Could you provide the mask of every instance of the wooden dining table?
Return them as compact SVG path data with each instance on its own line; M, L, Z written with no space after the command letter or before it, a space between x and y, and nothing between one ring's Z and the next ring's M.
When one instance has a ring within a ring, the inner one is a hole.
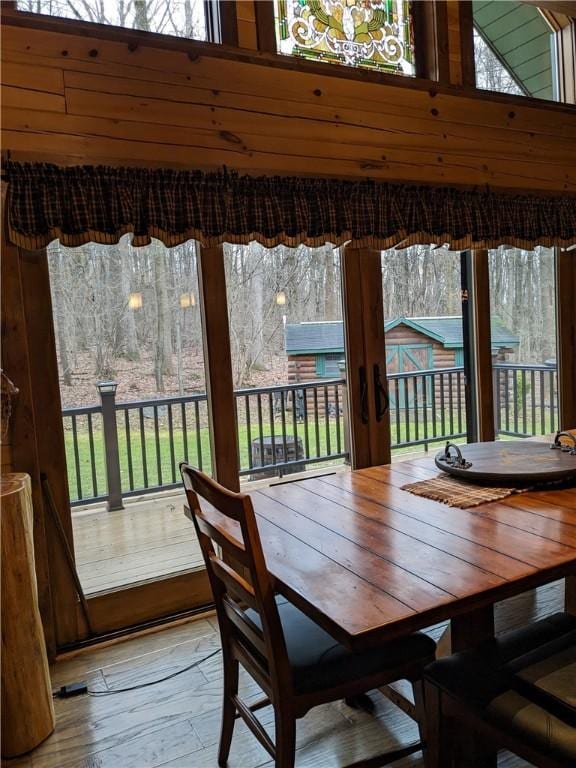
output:
M566 579L566 608L576 614L576 487L553 490L532 490L467 509L456 508L401 490L405 484L438 476L432 455L388 465L353 471L343 471L259 489L251 493L268 568L274 577L277 589L350 649L361 649L449 619L452 651L465 649L494 633L494 603L561 578Z

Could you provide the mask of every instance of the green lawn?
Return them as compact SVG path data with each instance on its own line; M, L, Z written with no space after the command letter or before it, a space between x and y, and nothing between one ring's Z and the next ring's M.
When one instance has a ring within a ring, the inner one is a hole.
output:
M209 473L211 468L211 453L208 427L187 431L187 446L184 445L183 429L174 426L172 447L166 426L160 426L157 439L153 429L147 425L144 430L145 450L143 454L139 430L132 430L130 448L132 471L132 484L130 482L127 438L119 418L119 449L123 492L133 489L169 485L179 481L178 464L185 459ZM103 441L101 427L95 428L93 435L94 469L92 467L89 434L79 426L77 434L77 461L75 455L72 431L67 429L65 435L70 492L72 500L106 495L106 480ZM340 419L339 448L336 422L334 418L329 419L327 429L325 420L319 420L317 430L313 419L308 419L308 447L305 440L305 426L301 421L297 425L297 433L308 458L327 456L326 462L313 463L308 466L327 466L341 463L342 459L330 458L331 454L344 453L344 437L343 420ZM433 450L446 440L445 433L465 432L465 422L460 426L455 414L452 425L446 413L444 423L438 419L435 425L429 419L424 425L422 417L417 426L412 411L407 424L403 413L399 424L393 411L391 425L392 444L428 439ZM258 436L257 425L253 424L249 435L247 425L241 424L238 431L241 469L249 469L249 443ZM393 448L395 455L414 451L424 445ZM274 426L277 440L281 444L281 424L279 419ZM286 418L286 434L293 434L293 422ZM545 433L553 431L548 414L545 423ZM267 436L271 432L264 427Z
M132 431L130 449L132 469L132 486L137 489L146 486L168 485L179 480L178 463L185 459L209 473L211 468L211 454L209 432L207 427L197 431L188 429L185 444L183 431L177 428L173 429L173 446L167 428L159 428L157 439L153 428L144 429L144 453L139 432ZM106 487L103 438L101 430L95 430L93 436L94 466L96 489L94 485L89 436L87 431L77 429L77 461L75 456L73 435L70 430L65 430L65 436L70 492L72 500L106 494ZM314 458L344 452L344 439L341 421L339 438L335 420L330 418L327 430L325 420L318 420L318 431L312 419L308 425L308 446L307 457ZM124 491L130 491L129 453L125 430L119 430L119 449L122 485ZM257 429L253 424L249 436L247 425L240 425L238 434L239 440L241 469L249 469L249 443L258 437ZM297 433L306 452L304 423L297 423ZM280 421L275 426L275 435L279 445L282 441ZM286 434L293 434L292 424L287 421Z

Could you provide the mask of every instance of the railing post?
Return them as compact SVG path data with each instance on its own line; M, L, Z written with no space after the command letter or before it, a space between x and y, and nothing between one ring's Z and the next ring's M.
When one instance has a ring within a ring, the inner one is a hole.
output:
M108 490L107 507L109 511L124 509L122 495L118 437L116 415L116 396L117 382L111 381L103 381L96 384L101 399L104 442L104 452Z

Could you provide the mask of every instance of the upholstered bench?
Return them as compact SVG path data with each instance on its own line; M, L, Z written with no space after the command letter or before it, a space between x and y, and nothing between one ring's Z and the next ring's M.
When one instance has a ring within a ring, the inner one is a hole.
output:
M474 650L463 652L435 662L427 667L424 674L425 686L427 761L431 768L468 765L484 767L494 765L497 748L507 748L537 766L553 767L576 766L576 616L559 613L524 628L507 633L484 643Z

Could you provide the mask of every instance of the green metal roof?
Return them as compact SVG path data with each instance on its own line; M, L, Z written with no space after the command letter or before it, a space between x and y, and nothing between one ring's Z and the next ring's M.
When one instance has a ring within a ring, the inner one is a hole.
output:
M286 325L286 348L287 355L306 354L340 353L344 352L343 327L341 321L309 322ZM385 322L385 332L399 325L403 324L442 344L446 348L463 348L462 316L457 316L444 317L398 318ZM503 325L498 317L493 316L491 320L492 348L511 347L519 346L519 338Z
M321 322L306 322L295 324L287 324L285 332L285 348L287 354L331 353L344 351L343 328L342 321L323 321Z
M401 324L406 325L440 343L446 348L463 348L462 316L445 316L443 317L424 317L406 318L402 317L385 323L385 332ZM491 322L491 338L493 347L513 347L519 345L519 337L504 326L498 317L492 315Z
M551 30L537 7L519 2L496 0L473 0L474 25L479 33L508 71L528 95L545 99L554 99L551 39Z

